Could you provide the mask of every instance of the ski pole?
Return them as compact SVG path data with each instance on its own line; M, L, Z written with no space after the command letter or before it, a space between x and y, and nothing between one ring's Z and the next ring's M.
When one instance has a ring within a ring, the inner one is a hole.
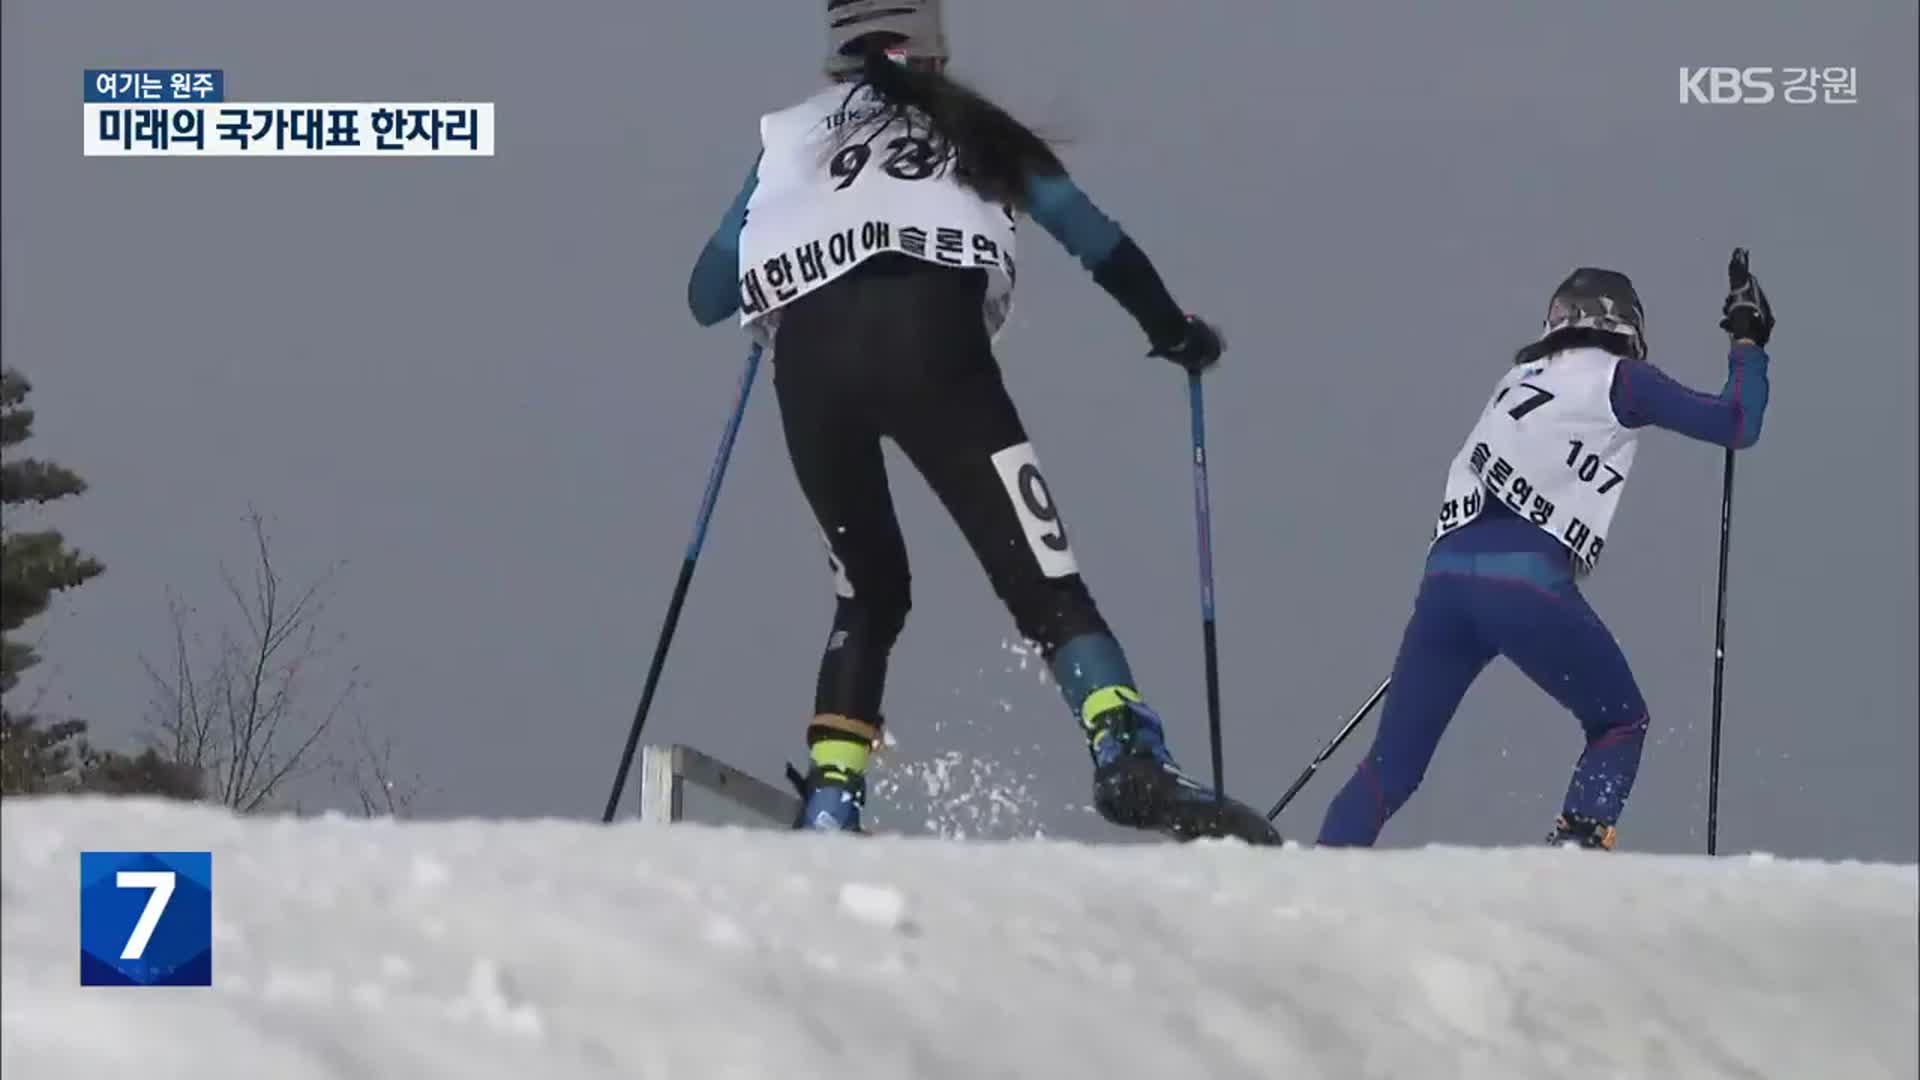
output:
M1286 792L1267 813L1267 820L1273 821L1307 783L1320 765L1330 758L1385 695L1391 683L1389 675L1345 724L1334 737L1306 767Z
M1202 377L1199 373L1189 373L1188 387L1191 421L1195 508L1207 704L1214 788L1217 795L1224 799L1223 750L1214 591L1210 538L1210 519Z
M1707 831L1707 854L1717 854L1717 827L1725 651L1732 499L1735 473L1735 452L1731 446L1725 451L1721 508L1708 788ZM1747 248L1735 247L1728 263L1729 293L1721 326L1728 331L1730 346L1736 339L1736 328L1730 320L1737 307L1749 307L1771 326L1771 315L1764 296L1753 279L1749 267L1750 256Z
M762 347L757 343L749 352L739 384L736 400L711 469L692 535L668 607L639 702L624 747L611 791L603 812L603 823L612 821L639 742L640 735L661 677L665 661L702 547L762 355Z
M1717 813L1720 761L1730 534L1732 492L1734 483L1735 453L1729 448L1725 453L1721 512L1717 608L1713 675L1707 822L1707 854L1717 854Z

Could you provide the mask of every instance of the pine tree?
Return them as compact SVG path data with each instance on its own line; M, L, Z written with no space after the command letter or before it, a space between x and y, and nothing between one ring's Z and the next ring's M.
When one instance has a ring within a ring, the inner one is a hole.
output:
M15 533L5 526L13 521L14 508L28 503L40 505L83 492L87 486L75 472L55 464L29 458L0 461L0 504L6 508L6 522L0 522L0 695L15 688L22 672L39 660L31 647L6 637L46 610L54 593L79 586L102 572L100 562L67 546L57 529ZM0 449L10 453L30 436L34 413L23 404L31 385L18 371L0 370Z
M7 795L30 795L63 793L77 789L90 750L84 737L85 723L79 720L62 720L43 726L33 715L13 713L0 706L0 793Z
M0 695L15 689L23 672L39 660L33 648L7 637L46 610L55 592L74 588L103 572L100 562L67 546L58 530L11 532L16 506L41 505L85 491L85 483L77 474L59 465L11 455L31 434L33 411L24 405L31 384L15 370L0 371L0 449L8 453L0 462L0 502L7 514L0 522ZM93 748L85 738L86 722L68 718L45 724L30 711L17 712L0 703L0 794L48 794L81 791L170 794L186 798L198 797L198 774L170 766L151 751L135 759Z

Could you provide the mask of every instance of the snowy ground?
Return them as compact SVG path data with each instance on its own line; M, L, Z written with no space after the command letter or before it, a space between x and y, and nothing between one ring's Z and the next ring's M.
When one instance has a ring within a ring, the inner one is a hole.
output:
M239 820L205 809L110 801L8 801L1 811L0 1072L8 1080L47 1078L576 1077L821 1080L1345 1078L1915 1077L1917 1061L1916 867L1547 851L1274 852L1229 845L1088 847L1059 843L823 838L681 826L662 828L548 822L411 824L293 819ZM210 989L81 988L77 976L77 852L87 848L213 850L216 985Z

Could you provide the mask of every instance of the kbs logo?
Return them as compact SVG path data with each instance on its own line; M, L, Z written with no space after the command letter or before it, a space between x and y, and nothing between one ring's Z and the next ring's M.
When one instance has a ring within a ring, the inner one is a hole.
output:
M1849 67L1806 68L1740 67L1681 67L1679 81L1680 103L1685 104L1766 104L1778 100L1797 105L1821 101L1841 104L1857 102L1857 69Z
M1687 103L1727 104L1733 103L1764 104L1773 101L1777 95L1771 77L1774 69L1770 67L1707 67L1691 68L1681 67L1680 72L1680 102Z

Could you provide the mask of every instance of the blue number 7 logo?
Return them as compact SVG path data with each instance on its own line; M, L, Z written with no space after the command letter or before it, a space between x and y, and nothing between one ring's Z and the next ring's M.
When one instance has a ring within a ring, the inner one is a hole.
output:
M209 852L82 852L80 877L81 981L83 985L152 986L211 986L211 856Z

